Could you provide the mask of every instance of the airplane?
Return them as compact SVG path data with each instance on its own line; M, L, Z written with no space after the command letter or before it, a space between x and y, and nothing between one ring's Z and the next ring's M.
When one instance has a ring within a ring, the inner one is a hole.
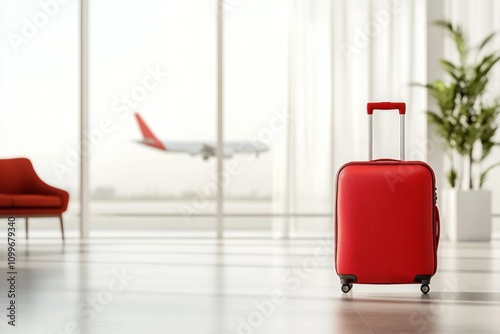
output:
M211 156L216 157L216 145L214 142L206 141L191 142L183 141L160 141L150 129L143 119L138 113L134 113L137 122L143 137L143 139L138 141L139 143L162 151L176 153L187 153L192 156L201 155L204 160L208 160ZM223 151L224 158L232 158L235 153L255 153L257 158L261 152L268 151L268 146L258 141L229 141L224 142Z

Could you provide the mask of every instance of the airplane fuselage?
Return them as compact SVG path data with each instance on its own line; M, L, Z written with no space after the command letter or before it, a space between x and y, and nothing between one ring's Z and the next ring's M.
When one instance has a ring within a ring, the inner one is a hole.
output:
M206 160L211 157L215 157L217 153L216 150L217 146L214 141L161 141L157 138L146 124L139 114L135 114L139 127L144 138L138 142L142 144L162 151L176 153L186 153L193 156L200 155ZM226 158L231 158L234 154L241 153L253 153L257 155L268 150L268 146L258 141L225 141L223 147L223 156Z

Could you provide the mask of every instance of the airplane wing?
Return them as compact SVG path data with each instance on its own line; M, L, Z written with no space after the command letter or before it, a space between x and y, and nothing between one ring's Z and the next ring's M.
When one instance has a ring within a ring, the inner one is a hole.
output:
M211 145L203 143L201 152L205 157L205 155L210 156L215 156L216 152L215 151L215 147Z
M209 160L207 159L211 156L216 156L216 147L212 145L204 143L202 143L202 147L201 154L204 160Z
M216 156L216 148L212 145L207 144L203 144L203 148L201 154L205 157L212 156ZM223 156L226 158L230 158L234 155L235 151L233 148L228 147L224 147L223 152Z

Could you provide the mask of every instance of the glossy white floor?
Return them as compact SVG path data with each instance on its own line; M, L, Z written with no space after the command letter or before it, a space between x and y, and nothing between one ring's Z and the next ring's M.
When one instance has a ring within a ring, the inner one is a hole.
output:
M139 239L95 239L81 244L77 239L69 239L64 247L58 239L44 239L33 236L28 243L21 239L17 255L17 319L15 328L7 325L7 280L2 278L0 285L1 315L0 333L167 333L222 334L279 333L498 333L500 326L500 240L489 244L471 243L454 244L443 242L439 254L440 261L438 273L432 281L430 295L422 296L418 285L398 286L357 286L347 295L342 294L334 269L329 240L305 240L227 239L223 241L208 239L147 238ZM1 250L1 267L6 278L6 250Z

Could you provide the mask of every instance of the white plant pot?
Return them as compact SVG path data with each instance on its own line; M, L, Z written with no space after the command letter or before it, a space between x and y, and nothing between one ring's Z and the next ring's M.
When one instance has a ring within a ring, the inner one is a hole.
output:
M491 241L491 191L481 190L457 190L447 189L442 192L443 198L441 202L442 210L442 230L446 232L448 239L452 241Z

